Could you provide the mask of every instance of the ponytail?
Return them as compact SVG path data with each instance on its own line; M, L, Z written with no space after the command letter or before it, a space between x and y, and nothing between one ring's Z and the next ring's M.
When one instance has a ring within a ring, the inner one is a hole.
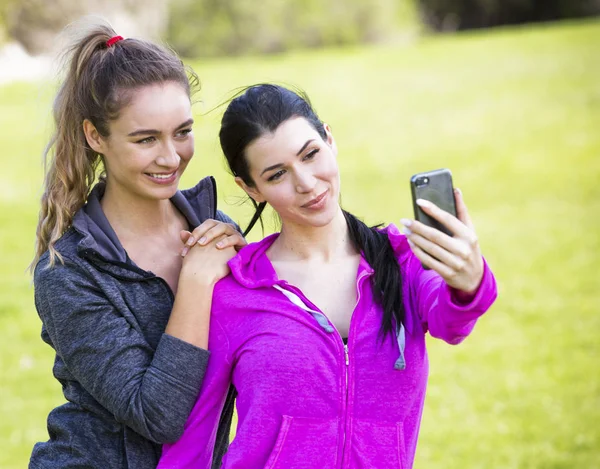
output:
M398 326L403 323L405 314L403 304L401 278L399 266L392 247L386 234L378 230L378 227L369 227L347 211L343 211L347 224L351 241L355 249L363 254L366 260L375 272L371 279L374 300L383 308L383 318L380 332L384 336L394 331L394 323Z
M44 190L41 200L41 207L36 234L36 253L29 269L34 268L43 253L48 249L50 258L50 266L54 265L58 258L62 263L62 257L54 246L56 242L70 226L74 215L84 205L94 180L97 167L100 160L99 156L87 145L82 125L83 119L78 101L78 89L81 85L81 77L92 55L97 53L115 33L108 27L103 27L91 33L83 40L69 49L65 55L68 66L65 78L54 101L53 112L55 130L44 152Z
M250 198L256 210L252 218L243 234L245 238L252 229L258 220L259 220L264 233L264 226L262 218L262 213L266 206L266 202L256 203L254 199Z

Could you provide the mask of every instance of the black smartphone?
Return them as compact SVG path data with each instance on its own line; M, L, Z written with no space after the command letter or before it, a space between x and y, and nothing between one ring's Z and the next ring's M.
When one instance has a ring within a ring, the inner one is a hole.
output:
M437 229L451 236L453 235L447 228L436 220L428 216L416 203L416 199L424 199L432 202L440 208L456 217L457 215L451 171L447 169L440 169L416 174L411 177L410 182L413 206L415 219L426 225Z

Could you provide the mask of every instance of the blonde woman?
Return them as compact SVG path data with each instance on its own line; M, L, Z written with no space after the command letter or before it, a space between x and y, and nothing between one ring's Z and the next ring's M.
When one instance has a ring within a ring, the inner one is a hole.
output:
M62 386L67 402L53 410L48 417L49 441L35 445L30 461L30 468L155 468L163 443L177 441L201 386L209 355L207 348L210 309L214 283L228 273L227 262L245 242L230 219L216 209L216 182L209 177L187 191L178 191L178 182L194 153L193 126L190 95L197 78L186 70L177 55L160 46L136 39L123 39L104 23L93 27L69 48L66 75L53 105L56 129L48 148L49 161L37 233L37 251L33 263L36 307L43 324L41 338L57 351L53 373ZM214 465L218 468L227 444L233 404L233 390L228 394L215 445ZM103 164L104 176L94 185L97 166ZM185 256L191 245L198 245Z

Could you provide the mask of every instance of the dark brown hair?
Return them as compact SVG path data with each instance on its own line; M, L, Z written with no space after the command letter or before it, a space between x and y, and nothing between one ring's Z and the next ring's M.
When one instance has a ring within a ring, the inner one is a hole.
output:
M255 140L265 134L274 132L281 124L291 118L300 117L306 119L325 141L327 137L324 125L314 110L307 95L299 90L293 91L277 85L261 84L248 87L230 102L223 116L220 131L220 143L230 169L234 176L240 177L248 186L254 187L245 153L246 148ZM370 227L347 211L343 211L348 227L350 238L356 250L362 254L374 270L374 274L371 278L374 298L383 307L384 313L381 330L384 335L393 331L394 321L398 326L404 319L401 278L399 266L387 236L376 227ZM251 199L255 205L256 211L244 234L248 233L259 219L266 203L257 204Z

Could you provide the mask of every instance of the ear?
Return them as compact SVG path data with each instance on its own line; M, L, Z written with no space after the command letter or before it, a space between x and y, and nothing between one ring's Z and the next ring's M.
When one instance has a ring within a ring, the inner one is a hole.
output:
M84 119L82 126L83 126L83 131L85 135L86 140L90 148L96 152L100 154L104 154L106 147L106 143L105 141L90 120Z
M324 123L324 127L326 134L326 142L331 148L334 155L335 156L337 156L338 151L337 150L337 146L330 127L328 124Z
M265 202L264 198L256 188L249 186L239 177L235 177L235 183L242 189L246 192L248 196L252 198L255 202L260 203Z

